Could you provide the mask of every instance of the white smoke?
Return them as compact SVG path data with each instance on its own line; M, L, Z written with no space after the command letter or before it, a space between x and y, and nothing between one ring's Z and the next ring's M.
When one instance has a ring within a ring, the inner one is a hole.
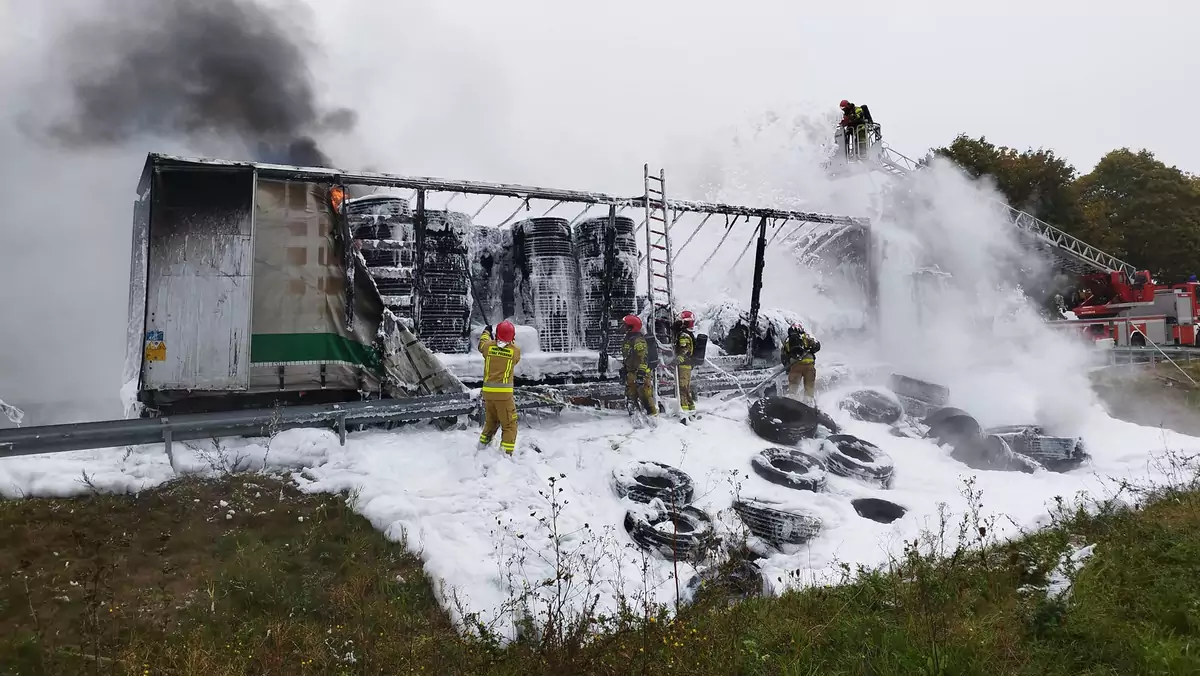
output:
M1094 400L1088 379L1089 353L1083 345L1049 329L1018 285L1014 261L1032 268L1046 264L1017 242L1013 226L994 208L999 195L986 184L972 180L952 164L940 159L901 182L876 172L832 181L820 164L831 151L833 119L771 113L735 128L724 145L708 146L690 167L692 188L706 191L705 199L869 217L883 255L880 270L880 331L868 341L826 345L862 364L882 360L902 373L950 386L954 403L972 412L985 425L1036 421L1064 434L1078 431L1079 415ZM865 297L836 279L804 268L782 237L769 248L764 275L763 304L798 312L819 334L846 326L855 316L869 319ZM702 271L695 269L709 257L724 233L721 227L701 232L683 255L681 273L696 280L681 287L681 297L692 303L723 296L749 303L754 251L732 264L755 229L744 221Z

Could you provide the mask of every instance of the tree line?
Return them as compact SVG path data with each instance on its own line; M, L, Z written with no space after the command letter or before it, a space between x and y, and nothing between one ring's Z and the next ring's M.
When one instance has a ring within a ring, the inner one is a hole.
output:
M972 138L962 133L947 146L933 149L926 160L938 155L952 160L973 177L989 177L1010 205L1031 214L1104 251L1152 273L1161 283L1179 283L1192 274L1200 274L1200 178L1159 161L1151 151L1122 148L1107 153L1089 173L1081 175L1071 163L1044 148L1021 151L989 142L986 137Z

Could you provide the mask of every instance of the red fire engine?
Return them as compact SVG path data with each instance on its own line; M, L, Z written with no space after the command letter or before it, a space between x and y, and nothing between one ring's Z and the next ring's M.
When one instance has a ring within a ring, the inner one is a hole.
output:
M1196 324L1200 309L1200 283L1192 281L1171 286L1162 286L1155 283L1148 272L1140 271L1130 277L1124 272L1101 273L1084 276L1078 302L1072 310L1076 319L1051 322L1057 327L1077 330L1093 340L1112 339L1118 346L1142 346L1150 344L1198 345Z

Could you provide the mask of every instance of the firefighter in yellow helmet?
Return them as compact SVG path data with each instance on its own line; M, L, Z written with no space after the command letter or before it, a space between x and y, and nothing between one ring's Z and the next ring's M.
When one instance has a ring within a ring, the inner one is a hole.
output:
M486 327L480 338L478 348L484 359L484 380L482 395L485 411L485 420L479 443L481 449L489 445L497 430L501 430L500 448L511 457L515 449L517 433L517 413L514 400L513 385L513 371L521 357L521 349L514 342L515 328L511 322L503 321L496 327L494 340L491 326Z
M657 416L654 387L655 381L653 373L648 362L648 346L647 339L642 330L642 320L635 315L626 315L623 320L627 330L625 339L622 345L623 367L621 371L625 379L627 404L632 415L635 406L639 403L650 416Z
M693 331L695 324L695 316L693 312L686 310L681 313L675 324L675 333L674 350L677 373L681 411L687 412L695 410L695 399L691 381L695 348L695 338Z
M789 327L788 336L781 350L781 360L788 373L788 383L789 395L795 395L803 382L806 403L813 404L815 392L815 355L821 348L820 342L810 335L801 324L795 323Z

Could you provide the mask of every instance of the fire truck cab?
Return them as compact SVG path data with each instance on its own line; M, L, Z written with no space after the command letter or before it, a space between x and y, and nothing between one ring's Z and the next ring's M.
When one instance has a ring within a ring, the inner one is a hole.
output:
M1196 324L1200 309L1200 282L1190 282L1169 286L1161 286L1155 283L1147 271L1139 271L1131 277L1122 272L1086 275L1072 311L1075 318L1051 323L1068 330L1076 329L1093 340L1111 339L1117 346L1142 346L1152 344L1198 346Z

